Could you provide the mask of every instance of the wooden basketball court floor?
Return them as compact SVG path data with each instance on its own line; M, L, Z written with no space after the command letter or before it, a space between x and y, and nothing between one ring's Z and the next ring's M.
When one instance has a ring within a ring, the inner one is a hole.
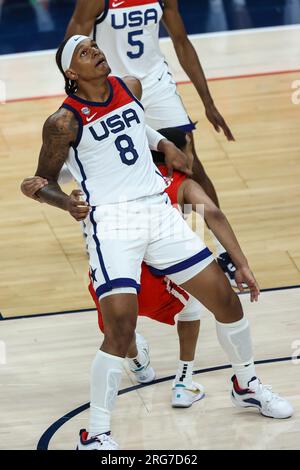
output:
M299 301L300 297L300 221L299 106L292 104L292 83L300 78L297 72L284 73L211 81L210 86L216 102L230 125L237 139L237 143L227 143L222 135L216 134L205 120L200 103L191 84L180 84L179 90L192 118L199 121L196 136L197 150L218 191L222 207L233 226L264 292L258 304L251 305L246 294L240 296L251 323L259 376L292 402L295 409L295 416L289 420L279 421L263 418L253 410L238 411L230 403L230 371L226 366L228 362L217 342L213 322L209 315L203 320L195 364L198 373L194 377L206 387L206 398L187 410L173 410L170 405L171 376L176 372L178 350L175 328L153 323L146 319L140 320L138 330L147 337L158 381L146 387L137 387L127 370L123 377L122 391L113 420L113 433L123 449L300 449L300 365L295 357L300 355ZM41 127L46 117L59 106L62 98L47 98L38 100L12 102L0 107L1 215L0 246L1 259L0 282L1 295L0 346L0 449L71 449L75 447L78 430L87 425L87 403L89 399L89 373L91 361L101 341L92 302L87 292L87 275L88 265L79 226L64 212L25 199L19 192L19 185L23 177L33 174L41 141ZM66 312L61 314L37 316L56 312Z

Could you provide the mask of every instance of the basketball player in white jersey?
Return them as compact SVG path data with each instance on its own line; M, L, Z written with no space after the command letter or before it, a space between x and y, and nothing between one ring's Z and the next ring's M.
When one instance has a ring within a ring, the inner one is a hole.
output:
M118 449L110 434L110 421L121 380L124 360L135 331L137 315L137 293L139 289L141 262L145 261L156 275L166 275L207 307L215 315L218 338L234 369L232 399L235 405L241 407L255 406L263 415L286 419L292 415L293 409L286 400L277 396L256 377L249 326L237 295L233 292L227 279L204 244L192 231L164 196L165 183L153 162L148 142L153 149L164 153L168 169L186 170L185 157L173 144L145 125L144 111L140 102L141 86L137 79L128 76L124 81L116 77L108 77L110 69L105 57L95 42L85 36L74 36L61 45L57 53L57 63L65 78L68 97L60 109L46 120L43 130L43 141L36 175L48 179L48 184L37 193L42 201L70 212L76 218L86 216L90 262L94 288L100 300L105 332L104 340L93 362L91 374L91 396L89 430L81 432L77 449L84 450ZM57 182L58 175L65 162L80 187L86 201L79 200L79 190L69 196L62 191ZM248 285L252 301L258 301L259 289L245 258L237 269L236 278Z
M138 297L139 315L145 315L154 320L171 325L175 324L174 318L178 313L177 324L177 330L179 338L180 353L177 371L172 386L172 407L188 408L204 397L204 387L194 381L193 373L196 348L200 327L200 320L204 314L204 310L199 302L165 278L161 277L155 277L143 262L141 276L141 291ZM221 240L234 261L239 265L244 256L234 234L224 214L214 204L200 186L186 175L175 170L165 191L168 195L173 206L184 212L187 203L195 212L201 208L201 213L213 231L216 237ZM127 354L127 363L136 381L140 383L149 383L155 379L155 372L151 364L149 353L149 347L146 340L137 332ZM177 128L167 128L159 132L166 138L172 142L187 155L190 165L193 160L191 142L188 135L183 131ZM34 194L47 184L47 180L38 176L25 178L21 185L21 189L24 195L35 200L40 201ZM164 164L164 154L152 151L153 160L161 173L166 175L166 168ZM100 304L90 281L89 290L97 308L99 328L104 332Z
M161 21L171 37L177 56L182 67L194 85L204 105L207 118L212 124L217 132L223 131L229 142L234 140L232 133L216 107L210 93L204 73L196 52L186 33L184 25L178 9L178 0L88 0L77 0L75 9L66 32L66 38L76 34L91 35L105 53L114 75L121 77L128 75L136 76L141 82L143 90L142 102L145 109L146 121L155 130L172 127L179 127L190 134L192 140L194 157L193 179L201 185L212 200L219 207L218 199L214 186L205 171L196 154L192 132L195 126L191 121L176 88L176 84L169 70L168 66L159 46L159 25ZM216 250L218 262L233 286L236 286L234 264L225 249L211 231Z

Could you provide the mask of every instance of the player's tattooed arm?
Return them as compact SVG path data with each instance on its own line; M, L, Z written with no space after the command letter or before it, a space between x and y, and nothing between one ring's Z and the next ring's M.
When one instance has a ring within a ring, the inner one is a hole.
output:
M105 0L77 0L76 5L65 35L65 39L67 39L74 35L80 34L89 36L92 31L96 20L101 14L104 10Z
M59 172L67 158L71 144L76 141L78 130L78 122L74 115L71 111L62 108L47 119L44 125L43 132L43 144L40 153L36 176L42 177L48 181L47 185L37 191L36 195L41 201L67 211L77 220L83 220L87 215L89 211L88 203L80 201L81 191L75 190L69 195L63 192L58 183Z
M76 119L72 112L62 108L46 120L43 129L43 142L39 157L38 167L35 176L39 176L48 180L48 185L40 189L36 194L42 201L65 210L67 210L67 201L68 195L63 192L57 182L59 173L68 156L70 145L75 142L78 129L78 124Z

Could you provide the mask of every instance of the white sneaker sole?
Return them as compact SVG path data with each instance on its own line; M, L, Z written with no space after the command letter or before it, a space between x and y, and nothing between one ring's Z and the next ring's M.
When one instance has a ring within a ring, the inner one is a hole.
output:
M143 380L138 377L138 373L131 371L133 374L135 378L138 383L149 383L155 380L156 375L155 370L151 367L149 367L147 371L148 372L147 377L147 378Z
M177 400L175 399L172 400L172 407L175 408L187 408L191 407L194 403L201 400L205 397L205 393L203 392L198 393L200 394L195 395L191 402L190 400L189 402L178 399Z

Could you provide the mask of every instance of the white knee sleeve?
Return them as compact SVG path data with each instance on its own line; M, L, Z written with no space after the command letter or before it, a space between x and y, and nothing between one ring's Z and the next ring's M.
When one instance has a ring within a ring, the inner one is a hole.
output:
M186 304L184 308L179 314L177 318L178 321L194 321L199 320L205 316L205 312L204 307L197 299L190 295L189 299Z

